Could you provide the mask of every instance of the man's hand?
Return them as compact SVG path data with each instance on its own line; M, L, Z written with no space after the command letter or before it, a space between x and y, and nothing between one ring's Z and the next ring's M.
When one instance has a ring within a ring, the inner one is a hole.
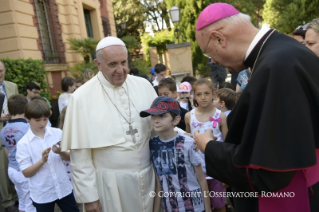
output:
M212 129L209 129L204 132L205 133L200 134L197 129L194 134L194 139L198 148L204 153L205 151L206 146L209 141L212 140L216 140L216 139L213 135Z
M85 207L85 211L88 212L102 212L102 208L100 203L98 199L97 201L89 203L84 203Z

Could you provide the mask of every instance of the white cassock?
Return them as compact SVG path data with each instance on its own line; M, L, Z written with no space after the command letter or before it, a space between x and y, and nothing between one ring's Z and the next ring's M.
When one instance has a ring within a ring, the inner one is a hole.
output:
M84 203L93 202L99 199L102 206L103 212L110 212L133 211L140 212L144 211L148 212L153 210L153 199L149 195L150 192L155 190L155 175L150 161L149 140L151 136L152 126L151 128L150 118L140 118L139 112L150 107L153 101L157 96L151 84L145 79L128 75L126 80L122 86L116 87L111 84L106 80L100 71L96 76L78 89L70 98L68 106L63 130L62 147L63 152L70 149L71 157L71 166L74 182L74 186L77 202ZM133 128L139 130L135 135L136 143L133 143L132 135L126 135L129 130L129 123L120 115L123 114L128 121L130 116L129 105L130 104L132 124ZM109 96L116 106L110 101ZM109 97L106 95L105 91L108 93ZM101 82L105 90L103 90Z

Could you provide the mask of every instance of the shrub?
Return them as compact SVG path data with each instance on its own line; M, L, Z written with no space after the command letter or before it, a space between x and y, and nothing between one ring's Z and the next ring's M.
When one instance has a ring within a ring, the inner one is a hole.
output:
M28 82L38 82L41 89L41 96L45 97L50 100L50 94L47 90L47 85L45 77L48 74L43 65L44 61L40 60L26 59L11 59L5 58L7 59L0 59L4 64L6 68L6 72L5 79L6 81L10 81L17 84L18 88L20 94L26 95L26 91L25 87Z

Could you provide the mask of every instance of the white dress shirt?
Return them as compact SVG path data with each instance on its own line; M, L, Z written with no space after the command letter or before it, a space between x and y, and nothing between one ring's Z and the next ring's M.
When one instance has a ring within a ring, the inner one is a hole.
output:
M64 197L68 195L72 192L72 186L70 182L60 155L56 154L51 150L49 154L48 161L40 168L36 174L29 178L30 197L34 202L39 203L46 203L51 202ZM18 161L21 171L25 170L39 161L42 157L42 153L46 148L51 147L58 142L61 141L62 134L61 130L56 128L46 127L45 132L44 139L41 138L35 135L30 128L28 132L22 137L17 146L16 160Z

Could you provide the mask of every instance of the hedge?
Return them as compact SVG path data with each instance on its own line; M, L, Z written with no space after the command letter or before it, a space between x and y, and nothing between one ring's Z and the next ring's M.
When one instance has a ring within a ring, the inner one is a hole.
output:
M41 96L46 97L46 98L51 100L49 91L47 91L46 75L48 74L43 65L44 65L44 61L40 60L26 59L11 59L5 58L7 59L0 59L4 64L6 68L6 72L5 79L6 81L10 81L15 83L18 85L18 89L20 94L26 95L26 84L30 82L36 82L40 84L41 92Z

